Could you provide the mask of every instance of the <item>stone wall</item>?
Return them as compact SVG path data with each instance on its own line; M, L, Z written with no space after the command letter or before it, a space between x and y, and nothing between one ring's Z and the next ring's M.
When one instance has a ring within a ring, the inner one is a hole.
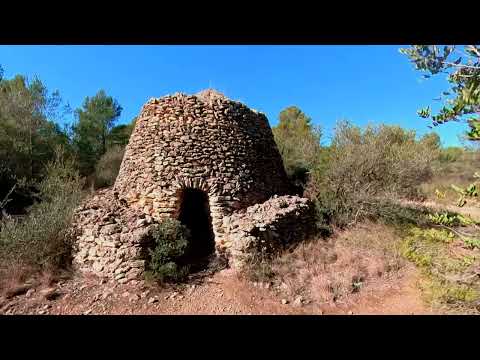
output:
M83 272L89 272L104 277L108 277L123 282L139 277L145 269L144 243L153 219L141 212L124 204L112 190L101 190L76 210L73 227L81 231L75 245L73 263L76 268Z
M231 216L224 218L224 225L229 251L229 255L232 260L233 267L240 269L254 256L260 254L268 256L286 248L295 243L306 239L315 232L315 214L313 205L308 199L295 196L275 196L263 203L254 205L241 212L235 213Z
M101 191L84 203L76 212L74 226L79 232L73 261L77 268L124 282L139 276L145 268L145 243L150 226L166 217L178 217L183 189L190 188L203 190L208 196L216 253L233 259L232 265L241 266L251 250L265 243L272 249L303 238L310 231L311 213L307 200L284 195L290 193L290 186L266 116L215 92L206 91L194 96L179 94L150 100L142 109L126 149L119 173L113 188Z
M143 107L126 150L119 174L114 188L131 206L140 207L142 211L156 219L168 216L175 216L179 208L179 190L188 187L201 189L208 193L216 241L222 238L222 217L232 212L266 200L275 194L285 194L290 190L280 154L277 149L270 126L265 115L250 109L241 103L230 100L215 92L206 92L197 96L180 94L151 100Z
M74 227L82 230L76 242L77 247L73 261L76 268L83 272L89 272L104 277L112 278L122 283L140 277L144 272L150 227L156 223L155 219L123 203L112 189L99 192L76 210ZM230 265L239 270L256 254L272 255L290 245L308 238L314 231L315 220L313 207L307 198L288 196L275 196L261 204L256 204L222 219L223 234L222 245L225 250L223 254L231 260Z

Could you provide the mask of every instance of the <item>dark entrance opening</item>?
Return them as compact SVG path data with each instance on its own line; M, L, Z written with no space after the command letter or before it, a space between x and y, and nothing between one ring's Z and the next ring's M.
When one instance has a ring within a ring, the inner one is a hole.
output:
M208 196L204 191L190 188L185 188L180 194L180 206L178 220L186 226L191 231L191 238L187 250L181 260L186 264L190 264L192 271L200 270L207 266L209 261L210 255L214 254L215 246L214 237L208 200Z

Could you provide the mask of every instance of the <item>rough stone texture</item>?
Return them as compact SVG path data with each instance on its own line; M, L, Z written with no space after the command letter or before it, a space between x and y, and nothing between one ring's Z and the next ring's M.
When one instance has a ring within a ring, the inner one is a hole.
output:
M254 256L260 254L269 255L285 248L289 245L307 238L313 234L315 221L314 208L308 199L287 195L285 196L275 196L263 203L254 205L241 212L234 213L230 217L225 217L223 222L225 231L227 235L227 240L233 267L240 268Z
M266 236L273 236L272 244L286 242L308 228L303 224L310 221L308 216L303 219L309 207L306 200L295 197L271 197L290 193L290 186L266 116L253 110L238 102L233 101L214 91L208 90L193 96L178 94L150 100L142 109L126 150L117 179L112 189L100 191L77 210L74 226L80 231L74 262L79 269L114 278L123 283L141 275L144 268L143 242L150 226L165 217L177 217L180 208L182 190L188 188L200 189L207 193L217 254L238 259L232 262L239 266L243 263L240 255L254 248L255 239L266 241ZM286 202L287 208L280 208L281 201ZM264 231L261 222L268 230Z
M121 202L111 189L100 191L77 209L74 222L74 227L80 230L80 234L77 238L76 247L73 262L80 271L92 272L98 275L113 278L120 281L122 279L130 280L135 278L144 271L144 242L153 219L136 209L128 206Z
M181 94L150 100L143 108L125 153L124 159L114 188L130 205L142 208L144 212L156 219L166 216L174 216L180 205L178 193L184 187L197 188L208 192L214 232L216 236L220 236L222 219L224 215L266 200L274 194L284 194L288 192L288 184L281 157L278 151L267 119L264 115L249 109L243 104L227 99L215 92L205 92L197 96L189 96Z

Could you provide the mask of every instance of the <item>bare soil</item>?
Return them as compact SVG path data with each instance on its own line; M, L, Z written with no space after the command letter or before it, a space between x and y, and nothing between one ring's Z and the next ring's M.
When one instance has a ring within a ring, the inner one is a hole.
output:
M176 314L240 314L245 315L262 314L284 314L288 315L303 314L429 314L433 313L423 304L415 284L417 275L412 267L399 272L387 282L382 282L382 286L376 287L357 295L354 302L333 304L321 303L304 298L301 304L286 300L277 289L266 284L253 283L239 277L229 269L217 273L194 283L162 288L146 284L142 281L131 284L117 284L92 277L78 276L72 279L60 281L50 287L40 286L32 290L20 289L18 294L0 300L0 314L82 315L116 314L121 315L136 314L153 315Z
M303 315L368 314L434 314L433 310L423 301L421 291L417 285L420 275L415 266L401 259L394 249L400 239L391 227L377 223L365 222L347 230L337 230L332 238L304 243L278 257L271 265L275 275L255 282L228 269L211 273L212 269L194 275L184 284L162 286L144 281L135 281L123 284L77 273L61 279L45 276L34 283L12 282L0 290L0 314L78 315L129 314L161 315L178 314L264 315L269 314Z

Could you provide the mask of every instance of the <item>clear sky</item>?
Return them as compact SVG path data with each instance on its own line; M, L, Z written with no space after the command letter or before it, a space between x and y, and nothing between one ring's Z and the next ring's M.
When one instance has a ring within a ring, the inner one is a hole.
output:
M176 92L195 93L207 87L213 87L230 97L266 114L272 126L278 122L278 114L285 107L295 104L323 128L324 136L323 143L328 143L336 122L341 119L346 119L358 125L373 123L397 124L415 130L419 135L429 131L430 123L418 117L415 111L424 106L437 104L434 100L448 85L444 75L425 81L403 55L398 52L399 46L362 45L352 46L218 46L98 46L0 46L0 63L5 71L4 77L9 78L16 74L23 74L29 77L38 76L51 91L57 89L72 108L80 107L85 96L93 96L99 89L103 89L118 100L124 109L119 122L124 124L134 118L148 99ZM466 127L462 124L452 123L435 128L446 146L459 144L458 137Z

